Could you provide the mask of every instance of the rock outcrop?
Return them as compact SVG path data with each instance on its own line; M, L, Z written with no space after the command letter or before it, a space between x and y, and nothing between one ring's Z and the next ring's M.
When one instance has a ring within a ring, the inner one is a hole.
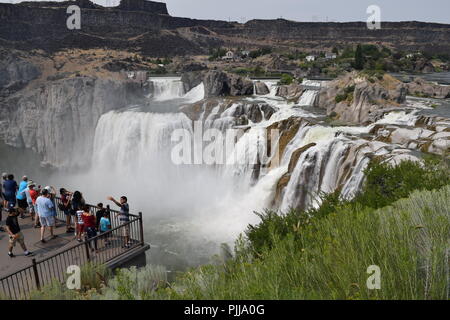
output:
M255 86L255 91L254 93L258 95L265 95L270 93L270 91L266 84L265 83L260 81L256 81Z
M335 118L348 123L359 124L365 124L373 122L379 119L384 113L386 109L392 110L404 103L406 98L406 89L404 84L390 76L386 75L380 78L366 77L368 76L355 72L351 72L340 78L331 82L320 92L318 104L321 108L326 108L328 116Z
M116 7L121 10L136 11L142 11L151 13L156 14L162 14L167 15L169 14L167 8L166 4L161 2L157 2L145 0L121 0L119 5Z
M185 90L188 91L203 82L205 87L205 97L232 96L239 96L252 95L254 92L254 87L253 83L249 78L245 78L234 74L216 70L211 71L183 73L181 80L183 82Z
M186 93L187 92L188 92L198 85L203 81L204 73L196 71L192 72L187 72L182 74L181 81L183 84Z
M0 96L6 96L19 90L26 86L30 81L40 76L41 72L39 68L28 61L27 61L15 56L7 54L0 57Z
M89 164L92 152L94 134L97 122L101 115L112 110L116 110L137 102L143 97L141 86L137 82L100 79L85 77L77 77L46 83L37 89L22 91L8 97L0 102L0 139L15 147L32 149L43 156L43 163L58 167L79 167Z
M276 95L284 98L290 100L298 100L304 91L304 89L302 85L295 83L293 83L289 85L280 85L278 89Z
M213 122L218 119L222 120L221 124L235 126L246 126L252 123L258 123L264 120L269 120L276 110L273 107L266 103L261 103L254 101L237 101L232 98L222 98L212 97L196 103L184 106L179 110L188 116L191 120L196 121L200 120L205 122L207 126L212 126Z
M446 98L450 98L450 86L444 86L432 83L429 82L421 78L415 78L414 80L406 85L407 90L409 95L441 99Z

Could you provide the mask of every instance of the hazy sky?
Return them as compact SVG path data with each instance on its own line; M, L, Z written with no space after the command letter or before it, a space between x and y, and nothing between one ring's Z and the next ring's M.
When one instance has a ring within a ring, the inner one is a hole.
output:
M369 5L378 5L381 9L381 15L382 21L397 21L414 20L431 22L450 23L450 0L166 0L170 14L174 16L207 19L233 20L241 22L256 18L271 19L281 17L287 19L299 21L366 21L368 16L365 11ZM112 6L118 4L120 0L93 0L97 3ZM0 2L21 2L18 0L0 0Z

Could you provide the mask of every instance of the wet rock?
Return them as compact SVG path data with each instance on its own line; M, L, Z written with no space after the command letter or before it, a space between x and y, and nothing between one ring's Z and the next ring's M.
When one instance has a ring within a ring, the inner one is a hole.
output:
M187 72L182 74L181 81L183 84L185 91L185 92L189 92L191 90L195 87L202 83L204 74L201 72L195 71L197 72Z
M265 83L260 81L257 81L255 84L255 94L260 95L266 95L270 93L270 91L269 89Z
M203 78L203 82L205 86L205 94L207 97L222 96L237 96L252 95L254 90L253 83L250 79L241 77L236 75L227 73L222 71L213 70L206 73Z
M302 85L293 83L294 84L286 85L282 85L278 87L277 94L275 95L285 98L289 100L298 100L304 91L304 89Z
M409 95L441 99L446 98L450 98L450 86L444 86L435 84L427 81L421 78L416 78L411 82L406 85L407 91Z

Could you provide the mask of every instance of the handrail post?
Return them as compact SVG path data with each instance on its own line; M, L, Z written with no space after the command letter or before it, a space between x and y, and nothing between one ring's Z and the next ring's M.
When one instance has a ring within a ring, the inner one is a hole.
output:
M32 266L35 278L36 286L37 290L40 290L40 284L39 275L38 273L36 260L34 257L32 260Z
M144 245L144 236L143 225L143 221L142 212L139 212L139 220L140 230L141 244Z
M85 249L88 263L89 261L90 263L90 259L89 244L89 240L85 240Z

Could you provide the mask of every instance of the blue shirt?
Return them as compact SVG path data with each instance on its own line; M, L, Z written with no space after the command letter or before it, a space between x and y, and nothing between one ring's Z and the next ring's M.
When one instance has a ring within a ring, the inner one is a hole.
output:
M126 222L130 221L129 216L129 207L128 203L124 203L123 205L122 203L120 208L119 215L119 220L122 222Z
M105 217L102 217L100 220L100 231L104 232L109 230L111 225L109 219Z
M17 188L17 184L15 180L5 180L3 183L3 193L4 193L6 197L10 198L12 197L13 199L16 195Z
M50 199L43 196L40 196L36 201L37 210L40 217L49 217L54 215L54 207L53 203Z
M28 187L21 193L26 196L27 202L28 204L32 204L32 199L30 194L30 190Z
M28 185L27 187L28 182L26 181L21 181L19 185L19 188L16 199L17 198L19 200L23 200L25 199L25 195L23 193L25 189L27 189Z

